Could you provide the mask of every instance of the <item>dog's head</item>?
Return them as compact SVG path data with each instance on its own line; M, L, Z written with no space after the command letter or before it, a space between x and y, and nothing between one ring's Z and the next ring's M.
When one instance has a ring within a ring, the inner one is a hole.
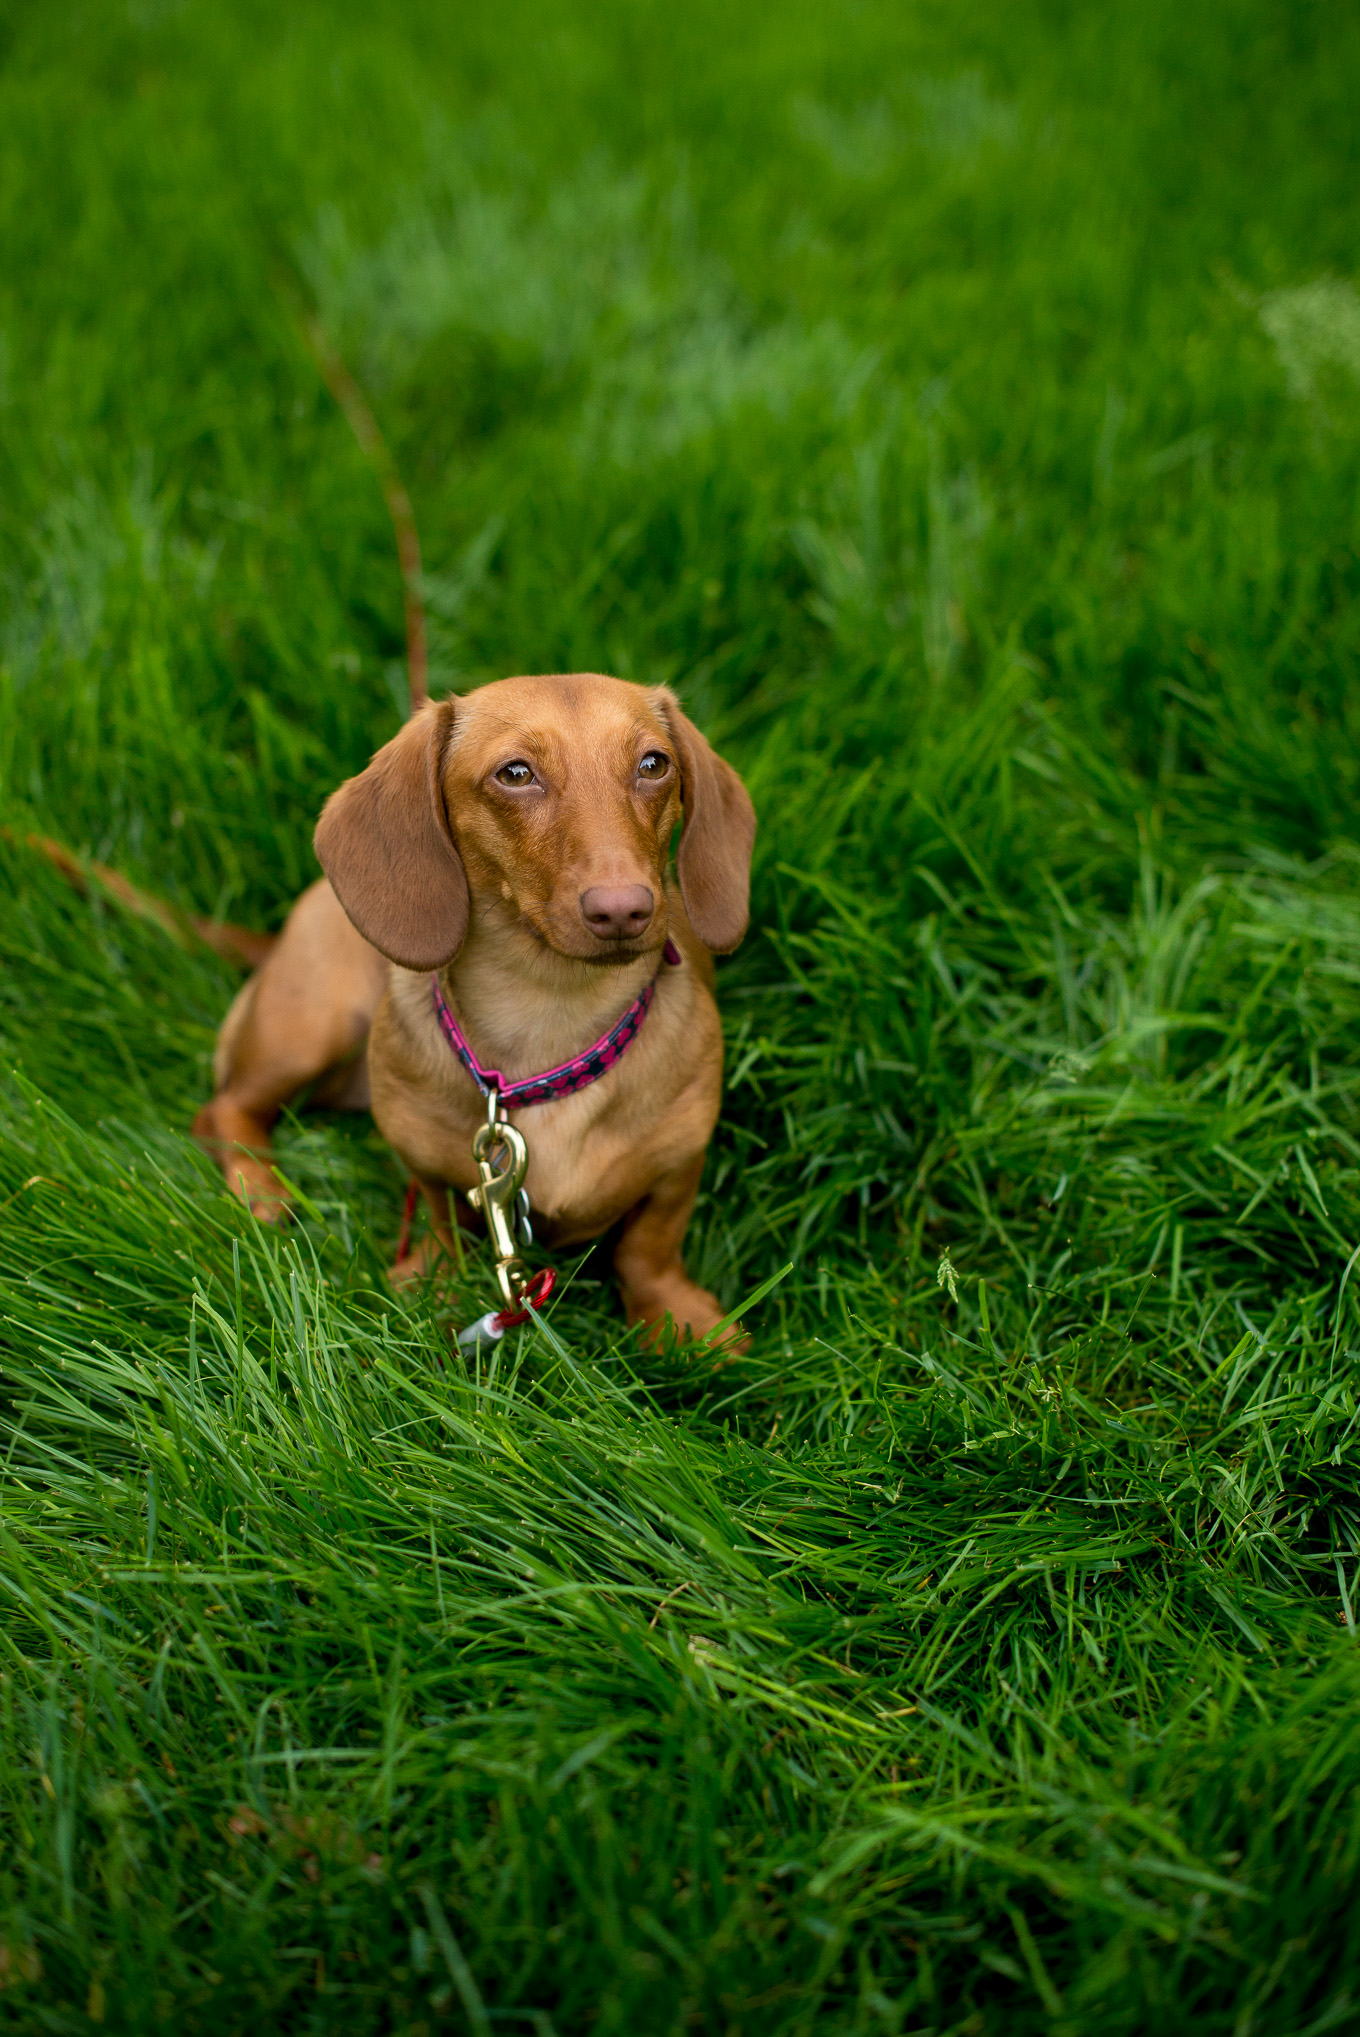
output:
M746 932L754 811L738 776L710 747L669 691L583 674L507 679L421 709L360 775L344 783L327 802L315 834L316 853L343 907L361 934L390 959L413 970L440 967L456 955L466 935L473 900L480 914L525 931L548 949L581 962L618 964L661 949L667 937L665 875L671 835L684 813L676 869L686 914L698 938L715 953L733 950Z

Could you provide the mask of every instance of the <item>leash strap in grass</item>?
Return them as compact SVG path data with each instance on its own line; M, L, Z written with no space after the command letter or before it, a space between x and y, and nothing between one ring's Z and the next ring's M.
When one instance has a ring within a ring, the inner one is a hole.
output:
M517 1311L507 1308L487 1312L473 1324L457 1333L457 1341L462 1349L473 1350L481 1343L496 1343L503 1337L508 1329L528 1322L531 1313L543 1309L555 1288L556 1276L553 1268L543 1267L522 1289L520 1298L522 1305Z
M436 974L431 979L434 1008L446 1040L485 1098L495 1094L502 1109L510 1110L564 1098L592 1084L617 1063L637 1035L648 1012L654 994L655 978L630 1005L612 1027L579 1055L551 1069L509 1084L497 1070L482 1067L443 997ZM679 966L682 956L669 938L663 951L663 960L671 966Z

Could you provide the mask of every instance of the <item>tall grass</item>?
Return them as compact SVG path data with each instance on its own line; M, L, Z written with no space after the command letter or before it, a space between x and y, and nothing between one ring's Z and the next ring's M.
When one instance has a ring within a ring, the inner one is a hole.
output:
M13 10L0 66L0 1205L0 2021L17 2030L639 2033L1322 2033L1360 2021L1354 1891L1360 1845L1360 850L1357 845L1356 25L1335 5L903 8L325 7L85 8ZM746 775L761 813L753 935L721 972L729 1089L691 1241L691 1268L733 1307L762 1288L742 1357L644 1351L622 1328L603 1256L571 1263L551 1314L468 1367L447 1332L492 1294L482 1257L459 1292L387 1289L402 1184L366 1122L302 1115L279 1141L300 1217L281 1235L253 1225L185 1137L233 979L223 963L68 887L24 842L36 828L195 910L275 925L305 880L320 800L396 728L404 691L402 589L382 498L298 331L310 306L362 381L416 504L436 693L513 671L590 667L672 685Z

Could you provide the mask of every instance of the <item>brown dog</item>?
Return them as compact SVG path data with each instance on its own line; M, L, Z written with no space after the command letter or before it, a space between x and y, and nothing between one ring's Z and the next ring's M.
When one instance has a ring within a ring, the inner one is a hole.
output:
M430 973L481 1063L512 1082L579 1056L654 981L651 1009L624 1056L590 1087L515 1113L530 1148L526 1190L549 1244L572 1247L623 1221L615 1259L629 1323L673 1320L699 1337L721 1318L717 1300L686 1277L681 1249L720 1101L722 1046L710 953L731 951L746 932L754 810L737 774L713 752L669 691L590 674L508 679L424 708L324 808L315 843L326 876L300 897L273 952L235 1000L218 1038L215 1099L198 1114L194 1133L220 1156L228 1182L266 1219L283 1213L283 1189L269 1162L269 1132L282 1107L304 1090L329 1108L372 1108L378 1127L422 1186L439 1246L453 1250L448 1188L465 1191L478 1179L469 1148L487 1104L441 1031ZM668 847L683 810L684 827L671 880ZM680 954L679 967L661 963L668 938Z

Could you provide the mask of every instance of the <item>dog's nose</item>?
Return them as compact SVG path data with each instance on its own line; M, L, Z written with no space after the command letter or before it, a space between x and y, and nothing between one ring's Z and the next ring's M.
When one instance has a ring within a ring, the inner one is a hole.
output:
M642 934L650 923L654 908L654 897L651 890L642 885L613 887L607 886L591 887L580 895L580 904L583 918L593 934L602 941L620 941Z

